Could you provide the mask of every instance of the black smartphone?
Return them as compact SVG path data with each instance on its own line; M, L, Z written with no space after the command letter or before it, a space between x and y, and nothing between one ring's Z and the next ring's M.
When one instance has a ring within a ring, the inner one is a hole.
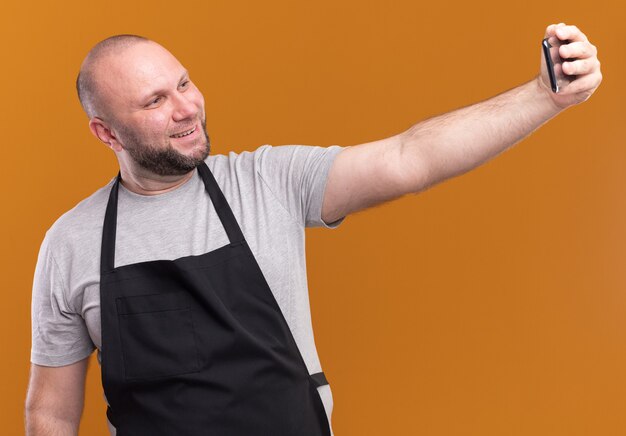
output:
M569 43L569 41L563 41L554 36L543 39L542 44L543 52L547 68L552 90L554 93L558 93L561 89L569 83L576 77L564 74L562 68L562 63L570 59L562 59L559 54L559 49L561 45Z

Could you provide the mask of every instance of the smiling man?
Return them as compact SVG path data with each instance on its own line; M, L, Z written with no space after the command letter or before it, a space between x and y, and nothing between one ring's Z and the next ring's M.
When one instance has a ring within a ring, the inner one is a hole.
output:
M563 110L589 98L602 80L596 49L578 28L561 24L548 26L546 35L570 41L561 47L561 57L570 59L562 69L574 79L557 94L551 92L544 62L534 79L488 100L421 122L390 138L350 147L263 146L252 152L210 155L203 96L178 60L158 43L131 34L104 39L91 50L81 67L76 86L92 133L115 153L121 171L114 179L59 218L47 232L40 250L33 286L31 376L26 405L27 435L77 435L83 404L88 355L98 350L110 432L119 436L200 435L241 436L331 436L332 395L317 355L311 324L305 266L304 229L308 226L337 227L348 214L424 189L447 178L466 172L510 147Z
M204 100L201 93L190 80L188 73L175 57L160 45L139 36L123 35L105 40L93 49L84 62L77 80L77 90L84 108L90 118L90 128L93 134L113 149L118 159L124 182L132 182L127 178L151 179L151 174L162 176L188 176L182 179L183 183L191 176L191 172L209 155L210 147L205 123ZM132 187L143 189L138 185Z

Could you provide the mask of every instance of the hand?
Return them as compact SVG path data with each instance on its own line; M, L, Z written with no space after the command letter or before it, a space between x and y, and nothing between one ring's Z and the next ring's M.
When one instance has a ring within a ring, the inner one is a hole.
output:
M561 23L548 26L544 38L556 36L561 41L569 40L569 44L563 44L559 50L560 57L564 59L576 59L572 61L563 62L562 67L564 74L571 76L573 80L561 88L558 93L552 92L545 60L542 52L540 73L537 77L539 84L550 96L555 105L561 109L586 101L596 90L602 80L602 75L600 69L600 63L597 57L597 48L589 42L585 34L580 31L576 26Z

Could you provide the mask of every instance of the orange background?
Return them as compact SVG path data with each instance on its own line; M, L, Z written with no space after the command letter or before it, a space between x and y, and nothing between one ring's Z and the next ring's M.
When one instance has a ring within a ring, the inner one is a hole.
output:
M531 79L539 69L541 39L547 24L562 21L578 25L598 48L605 81L591 100L560 115L518 146L475 171L424 192L351 217L337 230L308 229L308 268L317 348L334 393L333 427L337 435L626 435L626 252L626 149L624 145L625 47L623 2L526 2L522 4L485 0L471 2L361 1L148 1L91 3L77 1L3 4L1 21L3 169L0 173L3 199L1 264L5 311L0 319L2 391L0 415L3 434L23 434L23 409L29 369L31 282L42 235L57 217L110 180L118 168L113 153L91 136L75 94L74 80L83 57L96 42L115 33L140 33L165 45L187 68L206 98L207 126L216 154L254 149L263 144L352 145L394 135L427 117L482 100ZM81 435L105 435L105 412L97 362L91 361Z

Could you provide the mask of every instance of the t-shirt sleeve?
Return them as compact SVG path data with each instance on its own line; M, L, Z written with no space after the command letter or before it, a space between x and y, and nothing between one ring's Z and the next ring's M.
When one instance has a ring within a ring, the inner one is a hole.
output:
M327 147L300 145L288 145L278 146L264 145L257 150L257 166L259 175L277 199L296 221L307 227L317 227L336 228L344 221L345 216L331 223L324 222L321 217L322 206L326 184L331 166L335 158L344 148L337 145Z
M54 367L68 365L83 359L90 355L95 348L88 333L85 322L82 316L67 305L65 284L58 265L55 260L50 248L49 234L46 235L40 249L34 275L32 295L31 317L32 327L31 362L35 364Z

